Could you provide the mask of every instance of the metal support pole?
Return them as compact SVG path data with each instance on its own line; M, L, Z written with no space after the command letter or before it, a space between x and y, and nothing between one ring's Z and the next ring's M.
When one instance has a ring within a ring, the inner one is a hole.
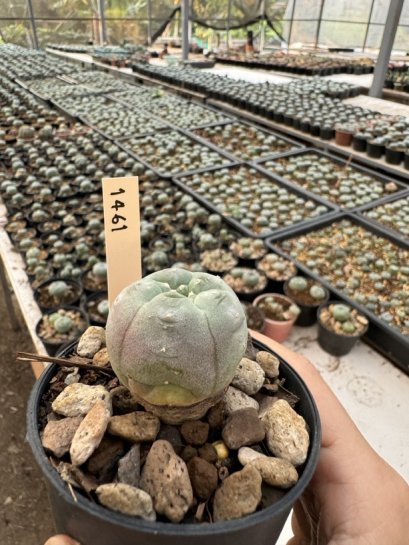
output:
M232 0L228 0L228 9L227 20L226 39L226 49L229 50L230 48L230 34L231 14L231 4Z
M32 2L32 0L27 0L27 3L29 15L33 41L33 45L35 49L39 49L39 45L38 38L36 30L36 26L33 7Z
M260 53L264 50L265 42L265 23L266 11L265 0L262 0L261 5L260 14L262 17L260 21L260 34L259 49Z
M369 91L368 95L374 97L381 97L389 61L394 42L397 29L404 1L405 0L392 0L390 3L385 25L380 49L374 73L372 85Z
M317 49L319 38L320 31L322 18L323 10L324 10L325 0L321 0L320 10L317 23L317 27L315 40L315 44L314 48Z
M105 14L105 0L98 0L98 4L99 28L99 37L101 45L105 44L108 40L107 36L107 32Z
M371 20L374 7L375 0L372 0L369 14L367 26L364 39L363 48L363 52L365 52L367 42Z
M152 7L151 0L148 0L148 35L147 40L148 46L152 46Z
M189 54L189 28L190 6L190 0L182 0L182 60L184 61L188 60Z
M105 10L105 1L103 0L98 0L98 5L99 27L99 34L100 44L102 45L107 43L107 31L106 27Z
M292 31L294 16L296 4L296 0L293 0L293 2L291 14L290 25L288 37L288 45L287 49L289 50L291 41Z

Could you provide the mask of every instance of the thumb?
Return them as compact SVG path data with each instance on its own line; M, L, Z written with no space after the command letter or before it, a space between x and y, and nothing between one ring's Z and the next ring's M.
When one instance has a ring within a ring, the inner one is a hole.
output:
M81 545L76 541L70 537L66 535L58 535L50 537L47 541L46 541L44 545Z

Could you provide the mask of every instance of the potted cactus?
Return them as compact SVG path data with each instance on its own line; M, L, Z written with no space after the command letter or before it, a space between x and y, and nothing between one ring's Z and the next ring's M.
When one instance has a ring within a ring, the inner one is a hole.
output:
M28 437L36 458L46 477L58 531L69 534L86 545L110 545L119 539L123 545L146 543L161 545L222 545L227 540L242 545L255 538L260 545L274 545L291 508L311 478L317 462L320 442L318 414L308 391L292 369L260 345L251 348L244 358L248 344L248 331L242 306L232 290L217 276L167 268L125 288L112 305L105 334L103 328L90 328L75 346L62 353L67 364L75 365L73 358L81 357L81 362L97 362L92 370L79 368L79 383L67 374L67 367L48 369L34 389L28 408ZM288 426L288 412L294 420L291 437L279 446L281 459L278 463L269 449L261 462L245 456L259 452L239 445L261 446L263 442L278 455L273 439L273 430L279 421ZM265 412L258 414L258 403L254 396L268 400L269 392L279 389L282 378L300 400L298 417L287 402L279 398ZM73 438L57 446L49 434L51 428L66 427L70 424ZM98 466L96 460L108 445L112 455ZM270 477L262 476L261 465L277 466ZM47 418L49 412L60 416ZM71 493L64 482L70 482Z
M273 292L282 293L284 282L297 273L297 266L291 261L274 253L269 253L257 262L257 269L267 276L268 280L268 291Z
M91 269L84 273L82 280L84 288L86 292L91 293L98 291L107 291L107 267L105 262L101 261L98 261L93 264Z
M223 275L223 279L235 292L242 300L252 301L256 296L264 291L267 285L267 279L265 275L255 269L246 267L235 267Z
M53 278L45 281L36 288L34 292L34 297L38 304L41 310L51 310L64 305L75 306L80 300L82 293L82 287L77 281L70 279Z
M301 326L309 326L314 324L317 319L317 310L319 306L328 300L329 296L328 290L320 283L312 279L301 276L293 276L285 282L283 287L285 295L286 295L297 303L301 311L296 321L296 325Z
M80 337L89 324L88 317L85 312L75 307L65 306L55 310L49 310L44 314L37 324L35 329L38 336L43 343L50 355L54 355L65 345L72 342Z
M335 356L342 356L347 354L353 349L359 338L363 336L367 331L369 322L365 316L349 305L345 303L332 302L330 301L320 306L318 310L318 341L321 347L327 352Z
M255 298L253 305L260 309L265 314L265 324L263 332L269 337L279 342L286 340L290 333L296 320L300 313L300 308L289 298L281 294L265 293Z
M108 317L109 311L109 304L107 298L107 292L103 291L92 293L88 298L86 302L85 307L92 325L103 326L105 325Z

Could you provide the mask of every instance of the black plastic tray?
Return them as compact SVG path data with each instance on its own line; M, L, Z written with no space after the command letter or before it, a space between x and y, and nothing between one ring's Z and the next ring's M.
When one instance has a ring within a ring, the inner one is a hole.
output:
M378 180L383 184L393 182L398 186L398 190L392 194L395 196L400 194L408 189L407 185L402 182L398 181L394 178L391 178L360 165L353 161L348 161L341 158L315 148L306 148L299 150L286 152L275 156L276 160L287 157L300 156L307 153L313 153L321 157L325 157L343 166L349 166L362 173L369 175ZM342 205L328 200L323 197L320 197L310 190L302 188L302 186L268 170L268 167L264 166L263 163L272 159L264 159L256 163L272 176L290 185L299 187L306 193L317 198L321 199L327 203L331 204L348 213L354 212L360 208L359 206L352 208L342 208ZM373 206L390 195L384 195L368 204L368 205Z
M377 235L388 239L398 246L406 249L406 245L401 241L391 236L388 232L373 224L361 217L354 214L343 213L336 216L328 217L312 226L300 226L287 233L274 235L266 240L266 244L269 249L295 263L298 269L322 284L338 299L345 301L367 317L371 323L364 338L366 342L393 362L404 372L409 376L409 337L390 327L376 315L366 308L350 298L325 279L311 271L307 266L277 247L274 243L280 241L296 237L327 226L333 223L347 219L356 224Z
M409 190L397 194L396 193L374 203L370 203L364 206L357 209L355 213L361 217L367 222L379 227L390 235L390 238L394 238L396 240L409 248L409 236L405 236L400 232L374 219L367 217L365 213L382 205L393 202L407 197L409 205Z
M176 173L166 174L156 171L158 170L145 159L140 157L140 156L124 145L124 142L118 140L114 140L132 157L145 165L159 176L166 179L171 179L177 176L185 176L216 169L217 168L226 168L231 166L235 160L225 152L221 152L217 147L207 141L203 142L192 136L187 132L176 127L169 127L169 128L156 131L154 134L163 133L173 131L178 132L189 139L206 147L217 153L230 162L223 165L218 165L214 167L205 167ZM145 138L142 136L138 136L134 139ZM128 138L125 142L128 142Z
M268 155L253 160L247 161L257 165L262 161L270 160L278 156L282 156L283 154L304 149L306 147L290 138L264 128L259 125L238 118L228 122L206 125L198 127L192 127L186 131L190 137L196 138L199 141L206 144L210 143L220 151L226 153L236 161L241 161L240 157L231 152L224 150L224 148L212 143L205 138L194 133L195 130L228 125L234 123L239 123L256 129L264 133L268 136L273 135L291 145L294 149L284 152L274 152Z
M322 204L328 208L328 212L324 215L306 220L302 221L297 225L313 225L329 215L332 217L338 213L338 208L332 204L329 205L320 199L305 192L301 189L290 185L275 178L267 171L258 168L258 166L252 163L242 162L237 162L229 165L217 166L210 168L202 169L173 176L172 181L185 192L192 196L205 207L211 211L218 214L223 217L225 221L248 237L265 239L277 233L284 233L295 228L292 226L288 226L277 229L274 231L270 231L262 235L258 234L242 225L240 222L231 217L224 214L214 206L212 202L198 194L197 192L189 187L183 182L183 178L202 173L208 173L227 168L233 168L241 166L246 166L250 168L254 168L273 181L277 185L281 186L290 191L297 194L305 199L312 200L318 204Z

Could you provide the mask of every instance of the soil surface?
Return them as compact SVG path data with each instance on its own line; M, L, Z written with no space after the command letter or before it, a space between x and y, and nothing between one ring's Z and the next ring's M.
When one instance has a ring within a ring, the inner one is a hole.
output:
M21 316L19 315L20 330L16 332L12 330L10 320L5 306L3 293L0 285L0 318L2 325L2 336L0 344L0 485L0 545L43 545L47 538L55 533L48 499L44 483L28 445L25 441L26 427L25 420L26 404L35 379L29 364L15 362L16 350L34 352L31 341Z

